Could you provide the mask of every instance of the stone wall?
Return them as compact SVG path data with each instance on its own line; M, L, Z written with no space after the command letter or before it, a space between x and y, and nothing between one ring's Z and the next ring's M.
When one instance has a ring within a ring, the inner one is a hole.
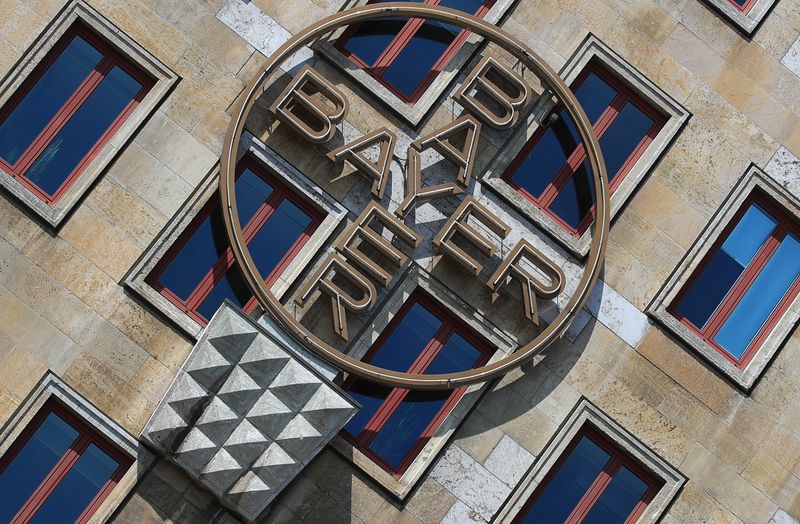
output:
M278 499L269 522L479 522L490 519L581 397L586 397L689 478L663 522L789 522L800 517L800 333L795 331L748 394L736 388L642 313L751 162L794 184L800 175L800 0L780 0L751 40L744 37L701 0L521 0L512 7L502 26L528 44L558 70L590 31L691 112L688 123L613 224L603 281L582 326L535 361L492 385L416 489L401 505L332 450L325 450ZM260 52L340 7L336 0L229 0L170 0L88 0L92 6L181 77L177 85L58 231L46 228L7 194L0 196L0 424L8 419L48 368L131 433L138 435L195 342L119 284L129 269L217 161L232 102L265 59ZM168 464L158 463L119 509L116 522L226 522L229 518L209 495ZM62 0L6 0L0 3L0 73L6 74L66 2ZM285 130L261 127L256 114L248 127L338 199L359 182L350 177L330 182L320 161L303 155L304 145ZM363 132L398 123L388 112L371 108L347 79L322 62L317 68L341 87L352 101L349 122ZM235 7L260 19L273 33L247 35L235 18L222 21L217 13ZM453 119L449 107L443 105L427 120L423 133Z

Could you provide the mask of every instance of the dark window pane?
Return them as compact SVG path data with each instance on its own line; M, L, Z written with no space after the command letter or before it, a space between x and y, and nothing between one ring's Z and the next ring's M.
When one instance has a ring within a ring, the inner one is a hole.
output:
M563 523L569 515L608 462L610 455L587 437L582 437L579 443L544 489L538 495L535 503L522 520L525 524Z
M582 524L611 524L616 523L623 524L650 487L646 483L627 468L623 466L618 471L585 518Z
M238 307L243 308L252 296L252 295L241 272L235 263L220 279L215 282L215 285L211 292L196 309L206 320L210 319L226 298L231 300Z
M210 215L203 219L201 224L167 267L158 278L159 282L182 300L186 300L228 248L229 244L219 206L215 204ZM272 188L259 176L247 168L236 181L237 205L241 224L248 224L257 210L271 194Z
M348 423L344 429L352 435L357 437L362 431L366 425L391 392L391 388L386 387L362 381L356 381L348 390L348 394L361 404L362 408Z
M0 126L0 158L13 165L63 106L102 58L102 54L79 36L75 36Z
M78 436L78 432L54 413L50 413L0 476L0 522L9 522L24 504L65 453Z
M476 14L480 7L484 4L484 0L442 0L439 4L440 6L459 10L471 14Z
M560 117L545 132L534 147L521 163L513 175L514 182L523 188L534 198L540 198L544 190L553 180L579 142L579 137L575 134L571 125L567 125L567 119ZM566 116L563 111L561 116Z
M75 521L82 513L119 466L117 462L92 443L82 454L78 460L29 522L33 524L49 524L59 522L67 523Z
M644 138L647 132L654 124L654 120L632 103L628 102L599 140L601 149L606 165L609 181L613 181L618 172Z
M606 82L595 73L590 73L579 87L575 90L575 95L585 112L590 122L595 125L599 118L611 104L619 92ZM564 111L564 117L568 114Z
M387 421L378 434L368 447L390 465L393 469L397 469L412 447L452 393L448 391L412 391L404 399Z
M363 22L351 37L347 41L344 46L348 51L356 56L369 66L373 65L400 31L408 19L394 18L385 19Z
M419 303L415 303L409 310L375 355L369 361L376 366L395 371L407 371L431 340L442 324L441 320Z
M397 468L427 427L442 408L447 400L452 395L451 391L432 392L428 391L415 391L409 393L400 405L387 421L369 447L393 468ZM426 369L425 374L451 373L471 369L481 355L480 351L455 332Z
M24 175L49 195L53 195L99 140L143 86L120 68L115 66L95 89L89 97L52 140Z
M406 97L411 97L418 87L453 41L460 31L457 27L440 22L432 21L426 21L417 31L409 42L383 73L384 79L392 85Z
M753 204L743 216L724 243L721 249L705 267L676 309L677 313L699 328L703 327L725 297L758 250L775 227L775 221L757 206Z
M715 337L715 341L736 358L741 358L745 350L792 285L800 272L800 241L793 235L788 235L784 240L725 322Z
M591 168L588 161L584 161L574 175L567 180L550 206L551 211L576 230L583 220L590 212L594 204L594 191L593 178L589 175Z
M301 236L303 232L311 224L312 218L289 200L284 199L255 236L248 244L252 256L262 276L266 279Z

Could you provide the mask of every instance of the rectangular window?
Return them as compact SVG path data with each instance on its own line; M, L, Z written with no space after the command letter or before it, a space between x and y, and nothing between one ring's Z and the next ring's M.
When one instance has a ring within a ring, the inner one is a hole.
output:
M146 279L147 283L199 323L205 325L226 297L249 313L256 303L236 263L225 232L218 197L214 196L202 209ZM323 220L322 213L308 203L251 158L246 157L239 161L236 184L238 213L247 245L260 273L265 276L268 285L274 282Z
M503 179L533 203L547 212L561 226L577 238L588 228L594 216L594 188L590 169L584 147L569 115L560 105L552 110L549 126L540 127L518 154L503 175ZM662 128L666 121L665 117L597 63L592 61L570 86L594 127L605 160L611 191L616 189Z
M735 8L743 12L743 13L747 13L756 1L757 0L728 0Z
M648 505L664 484L662 480L649 473L623 451L590 426L585 426L572 441L557 462L514 519L513 523L601 523L606 524L635 522L644 512Z
M409 104L416 102L441 71L446 67L450 60L467 38L469 33L447 23L430 20L393 18L387 18L354 25L343 33L336 44L336 48L347 56L355 64L367 72L398 97ZM496 0L415 0L421 2L460 10L483 18ZM388 0L378 0L368 3L375 3Z
M56 399L49 399L0 460L0 522L9 522L13 524L63 522L86 523L134 461Z
M126 59L114 48L83 25L76 23L66 32L15 93L0 110L0 167L48 205L55 205L91 161L132 113L155 83L154 79Z
M377 385L350 377L345 383L345 390L364 407L344 428L343 436L365 454L397 478L404 472L463 395L467 388L459 388L452 391L414 391ZM482 365L489 359L493 350L426 295L416 291L406 302L396 316L366 353L362 360L391 370L415 373L437 374L461 371Z
M800 291L800 227L779 208L758 192L748 198L713 246L667 310L738 367L745 367L769 334L772 328Z

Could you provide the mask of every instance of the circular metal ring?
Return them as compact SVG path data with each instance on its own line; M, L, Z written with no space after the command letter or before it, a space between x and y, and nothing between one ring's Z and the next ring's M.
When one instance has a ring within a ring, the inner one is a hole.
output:
M542 59L524 44L501 29L475 17L451 8L408 2L370 4L341 12L325 18L293 36L268 58L263 70L250 81L233 109L233 116L226 135L221 158L220 193L226 230L236 260L248 284L263 308L273 316L280 325L315 353L330 363L366 380L394 387L435 390L448 389L486 381L499 376L524 363L560 337L586 302L602 268L609 231L609 189L605 166L597 139L585 113L567 85ZM495 43L513 55L543 80L566 109L575 123L587 153L594 179L596 203L596 216L591 247L587 259L586 268L573 294L554 320L533 340L512 354L485 366L451 374L413 374L383 369L350 357L320 339L294 319L267 287L254 262L245 243L236 206L235 183L235 166L245 121L255 101L258 90L287 58L322 35L345 26L386 16L429 19L445 22L467 30Z

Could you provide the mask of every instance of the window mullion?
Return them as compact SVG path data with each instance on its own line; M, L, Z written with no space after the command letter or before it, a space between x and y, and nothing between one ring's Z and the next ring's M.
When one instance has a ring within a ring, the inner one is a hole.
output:
M570 524L576 524L582 522L612 480L614 475L622 465L622 461L621 456L612 456L610 459L573 510L566 522Z
M22 177L50 142L78 110L104 78L111 66L111 58L105 56L95 69L88 75L84 81L34 140L14 166L14 172Z
M70 447L45 478L33 493L26 503L12 520L10 524L22 524L28 522L64 478L80 457L90 443L90 437L84 433L79 435Z

